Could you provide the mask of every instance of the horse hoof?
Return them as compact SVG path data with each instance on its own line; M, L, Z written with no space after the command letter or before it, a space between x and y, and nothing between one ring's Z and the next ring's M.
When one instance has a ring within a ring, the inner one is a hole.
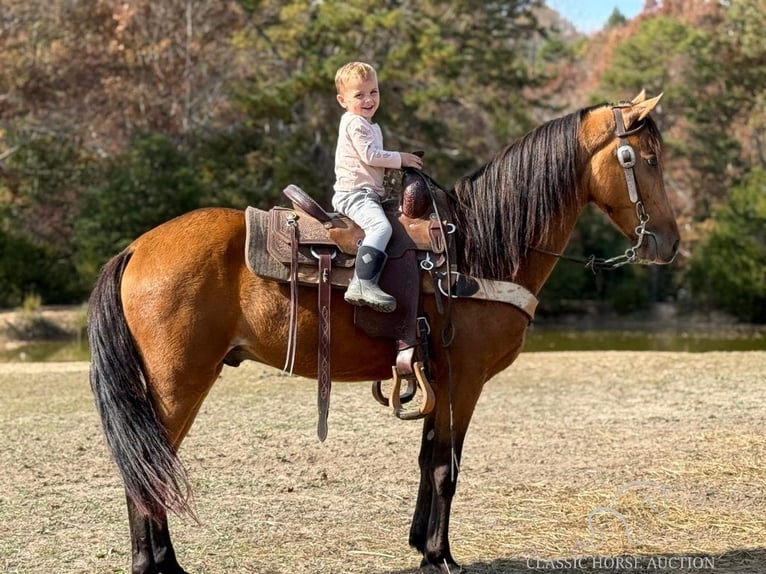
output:
M160 566L158 570L158 574L190 574L182 568L178 563L174 563L164 566Z
M468 574L467 571L453 561L444 559L441 563L433 563L424 558L421 563L420 568L420 572L424 574Z

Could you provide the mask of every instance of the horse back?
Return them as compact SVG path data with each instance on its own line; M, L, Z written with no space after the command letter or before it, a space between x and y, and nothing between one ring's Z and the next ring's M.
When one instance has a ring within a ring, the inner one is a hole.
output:
M155 256L167 263L175 261L186 261L190 258L196 258L203 254L210 255L223 255L233 251L241 258L244 250L245 226L243 211L229 208L205 208L192 211L172 219L144 233L127 248L140 256L153 251Z

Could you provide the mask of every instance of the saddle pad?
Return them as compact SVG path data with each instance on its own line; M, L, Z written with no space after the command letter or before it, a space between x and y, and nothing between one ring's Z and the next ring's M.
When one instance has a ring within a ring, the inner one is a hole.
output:
M251 272L261 276L282 281L289 281L289 268L277 261L271 256L266 248L268 231L268 213L252 207L247 207L245 211L246 230L245 253L246 265Z
M267 245L269 221L269 213L252 207L247 207L245 211L246 230L245 259L248 269L255 274L265 278L288 283L290 276L290 267L274 259L267 249ZM319 278L318 266L314 265L299 265L298 274L299 283L317 285ZM339 268L333 271L331 282L334 287L346 288L353 275L353 268Z

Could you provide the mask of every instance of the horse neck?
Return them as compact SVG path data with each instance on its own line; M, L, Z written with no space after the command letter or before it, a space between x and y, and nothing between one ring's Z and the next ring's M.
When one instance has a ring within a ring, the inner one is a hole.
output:
M514 281L537 295L545 284L559 260L556 256L533 250L529 250L519 271ZM547 241L540 245L540 249L551 253L560 254L565 250L577 219L577 214L573 214L556 232L551 233Z
M554 254L560 254L565 250L582 208L581 206L576 212L564 214L561 221L554 223L551 227L551 231L538 247L541 251L529 249L518 272L512 281L523 286L536 295L538 294L548 279L559 260Z

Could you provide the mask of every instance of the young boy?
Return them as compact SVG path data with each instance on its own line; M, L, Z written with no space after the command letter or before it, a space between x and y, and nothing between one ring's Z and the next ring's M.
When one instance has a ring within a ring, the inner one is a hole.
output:
M366 305L378 311L391 312L396 309L396 299L378 287L379 277L387 257L385 252L392 230L381 204L385 194L383 183L386 168L397 169L404 167L422 168L422 158L409 152L384 151L381 129L371 121L380 104L380 98L376 70L367 63L351 62L340 68L335 77L338 104L346 110L340 121L338 142L336 147L335 168L336 179L332 204L334 209L348 217L363 229L365 235L357 254L355 272L344 297L346 301L355 305Z

